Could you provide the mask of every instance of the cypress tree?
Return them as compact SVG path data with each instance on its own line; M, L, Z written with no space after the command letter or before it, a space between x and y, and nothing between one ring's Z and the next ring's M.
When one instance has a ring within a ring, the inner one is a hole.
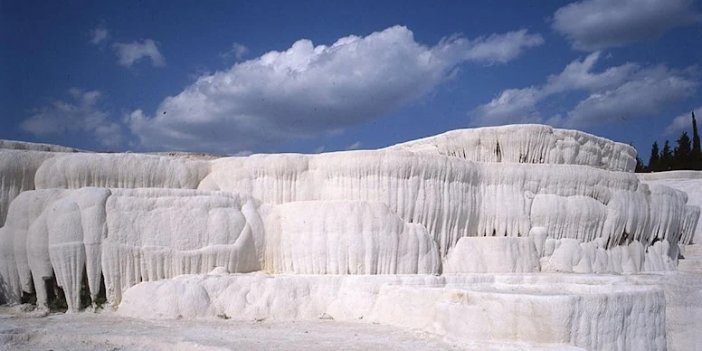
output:
M660 171L660 162L659 147L656 141L652 145L650 158L649 160L648 167L650 171Z
M684 130L681 135L677 141L676 140L677 145L674 152L673 160L673 169L679 170L686 169L690 169L691 163L691 152L690 138Z
M670 141L666 140L660 157L660 170L663 171L667 171L672 169L673 154L670 148L669 142Z
M642 173L647 172L649 171L648 167L644 164L640 157L637 155L635 159L636 161L635 169L635 173Z
M700 144L700 138L697 125L695 115L693 110L692 112L692 121L693 137L692 142L691 163L692 169L698 170L702 170L702 152Z

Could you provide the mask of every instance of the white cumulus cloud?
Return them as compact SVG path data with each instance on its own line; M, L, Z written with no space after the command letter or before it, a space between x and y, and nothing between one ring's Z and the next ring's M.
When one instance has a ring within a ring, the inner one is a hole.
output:
M682 131L686 130L688 131L688 135L692 136L692 123L691 112L686 112L679 115L672 119L669 125L665 129L663 134L667 136L672 136L677 137ZM698 126L698 131L700 128L700 117L702 114L702 105L692 110L694 111Z
M247 47L242 44L237 43L233 43L230 49L219 55L224 59L235 59L236 61L240 61L248 54L249 50Z
M90 43L94 45L98 45L99 44L108 38L109 34L108 30L106 28L102 27L97 27L91 31L91 38Z
M571 112L570 110L565 126L576 128L591 126L598 124L645 117L655 116L666 106L692 94L698 83L679 72L670 69L662 65L639 70L626 82L615 88L596 92L579 102Z
M524 88L503 90L500 94L489 102L479 106L472 111L473 125L494 125L525 122L545 122L575 128L583 128L604 123L610 123L633 118L649 117L661 111L665 106L693 94L699 82L688 72L671 69L663 65L644 67L634 63L628 63L608 68L600 72L595 72L594 67L600 58L600 52L595 52L580 60L576 60L567 65L560 74L548 76L544 84ZM539 106L550 98L570 92L584 92L588 95L576 104L570 111L554 116L544 116L541 112Z
M505 63L512 60L521 54L524 48L542 45L544 41L540 35L529 34L525 29L515 31L502 34L493 34L489 36L479 38L470 42L470 47L466 52L465 57L470 60L478 61L495 62Z
M692 0L585 0L566 5L558 9L554 14L552 26L556 31L566 36L577 50L594 51L610 47L618 47L633 42L656 38L674 27L689 25L698 21L702 18L699 13L694 10Z
M129 43L115 43L113 47L117 55L118 63L123 66L128 67L141 60L148 58L153 66L165 66L165 59L159 50L156 42L151 39L145 39L140 42L136 41Z
M538 86L518 89L507 89L503 91L496 97L489 102L476 108L473 112L474 116L473 124L478 125L497 125L515 123L539 122L541 118L536 108L537 103L545 96L544 92Z
M151 149L192 149L230 153L239 150L255 150L293 139L310 137L333 132L377 118L402 105L423 96L450 77L456 66L466 61L483 62L505 62L518 56L524 49L539 45L544 41L540 35L530 34L523 30L471 40L456 36L445 39L431 47L416 42L411 31L404 27L396 26L363 37L349 36L341 38L331 45L315 45L309 40L299 40L285 51L272 51L253 59L238 63L226 70L203 75L180 93L163 100L152 116L138 109L128 118L131 131L138 136L142 146Z
M122 135L122 128L116 123L110 121L109 114L100 108L99 104L102 94L98 91L85 91L74 88L69 90L70 101L54 100L49 104L35 110L33 114L19 125L21 129L34 135L41 137L63 135L67 133L87 133L104 146L116 147L121 143Z

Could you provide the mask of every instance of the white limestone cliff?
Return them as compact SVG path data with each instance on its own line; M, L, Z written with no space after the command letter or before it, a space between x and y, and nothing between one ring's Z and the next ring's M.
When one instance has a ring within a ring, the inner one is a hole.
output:
M82 150L77 149L58 145L39 143L26 142L22 141L8 140L0 140L0 149L19 150L35 151L56 152L81 152Z
M386 204L355 201L304 201L282 204L274 207L266 222L266 270L270 272L283 273L318 274L435 274L440 272L440 260L437 246L423 225L404 222L387 208Z
M22 192L35 189L35 175L37 170L42 164L46 160L54 156L54 153L44 152L4 149L0 149L0 226L4 225L10 203Z
M37 304L46 308L53 280L62 290L70 312L84 307L86 293L94 303L103 289L109 303L132 315L141 309L168 316L208 317L219 312L298 317L326 313L349 317L357 303L378 320L396 325L401 318L388 319L371 311L401 307L389 297L412 299L424 293L437 299L420 302L441 327L424 328L436 334L455 335L468 332L465 325L454 324L456 311L473 311L466 298L487 303L543 303L531 290L523 300L462 291L463 279L479 279L469 274L519 273L538 274L562 273L631 274L674 270L684 247L696 241L700 214L698 188L686 183L672 188L654 177L632 174L636 154L632 147L576 131L528 125L459 130L378 150L336 152L316 155L278 154L217 158L171 154L99 154L48 148L37 150L0 149L0 302L20 303L24 294L36 294ZM660 296L654 291L629 296L616 289L593 290L579 285L562 299L563 306L598 306L589 312L575 308L566 315L575 323L584 323L608 306L606 295L634 310L652 314L653 325L629 319L621 329L629 337L648 338L652 349L660 349ZM554 336L554 342L595 348L632 349L637 343L620 344L605 330L595 331L597 340L586 339L591 327L578 327L571 340ZM341 276L384 276L370 291L344 290L344 284L364 284L365 280L331 278ZM390 282L431 286L438 283L443 289L407 290L381 287ZM294 287L282 288L278 281L264 279L262 274L297 275ZM502 311L498 308L472 322L483 323ZM330 303L319 308L308 304L312 296ZM341 292L362 296L339 302ZM157 292L167 298L150 307ZM256 289L271 296L254 296L247 288ZM653 328L643 337L637 328ZM546 322L562 316L555 314L543 317ZM498 284L489 291L504 292Z
M456 157L477 162L541 163L585 165L615 171L633 172L636 164L636 151L631 146L575 130L556 129L549 126L524 124L508 126L454 130L438 135L394 145L388 148L393 150L400 149L413 152Z
M540 271L539 260L540 256L537 251L535 242L530 237L464 237L459 240L457 245L446 258L443 273L517 273L536 272Z
M503 275L471 274L438 276L426 275L318 275L307 276L252 274L212 274L205 275L186 275L167 280L139 284L126 292L118 313L129 317L149 319L197 319L230 318L236 320L271 320L275 321L332 319L336 321L362 321L387 324L449 337L451 341L488 342L496 347L503 344L517 343L516 349L524 349L531 345L551 347L546 349L625 350L666 350L666 327L664 290L657 286L636 284L624 276L556 276L544 274Z
M47 160L36 171L35 183L37 189L58 188L104 187L119 188L177 188L194 189L209 170L209 166L206 161L190 160L177 157L170 157L140 154L108 154L76 153L74 154L60 154Z
M636 174L642 182L648 184L657 184L676 189L684 192L688 195L690 208L686 209L689 213L686 217L686 226L697 229L693 231L686 231L686 233L692 233L692 237L686 237L682 240L686 245L694 242L702 244L702 226L696 224L697 222L695 214L699 212L699 208L702 207L702 172L698 171L673 171L669 172L649 173Z

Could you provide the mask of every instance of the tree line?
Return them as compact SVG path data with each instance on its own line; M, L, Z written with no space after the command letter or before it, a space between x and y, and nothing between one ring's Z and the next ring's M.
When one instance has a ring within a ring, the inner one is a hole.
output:
M702 170L702 152L700 144L700 138L697 126L695 115L693 110L692 115L692 126L693 136L691 141L686 131L683 131L677 140L674 149L672 149L668 140L666 140L661 151L657 142L652 143L651 154L648 164L644 164L637 156L636 172L655 172L675 170Z

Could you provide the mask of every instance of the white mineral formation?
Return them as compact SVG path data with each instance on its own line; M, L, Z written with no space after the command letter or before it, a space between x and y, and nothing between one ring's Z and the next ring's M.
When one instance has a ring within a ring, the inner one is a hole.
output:
M4 224L9 204L20 192L34 189L34 179L36 171L43 162L57 153L68 152L78 152L79 150L62 146L32 143L8 140L0 140L0 227Z
M125 316L150 319L199 319L217 316L243 320L310 320L329 318L336 320L378 322L443 335L455 340L475 342L510 343L557 345L556 349L567 349L567 345L577 346L582 350L663 350L666 346L665 296L661 288L649 285L635 285L624 277L608 276L597 278L590 276L556 278L548 275L451 275L443 276L421 275L359 275L272 276L257 273L248 275L204 276L181 276L173 279L140 284L128 290L118 312Z
M276 205L266 221L266 244L266 271L281 273L324 274L435 274L440 271L440 260L437 245L421 224L406 223L389 210L386 204L357 201L302 201Z
M659 184L685 192L689 199L688 204L692 205L686 210L690 212L686 217L687 220L685 225L691 228L698 228L690 231L687 227L685 233L694 233L692 237L683 239L683 244L688 244L693 242L702 244L702 226L696 226L697 222L696 218L700 217L695 215L702 206L702 172L696 171L670 171L672 172L651 173L637 174L642 182L648 184Z
M567 164L584 165L616 171L633 171L636 164L636 151L626 144L618 143L586 133L574 130L555 129L544 125L514 125L495 128L493 127L450 131L439 135L391 146L387 149L402 149L414 152L457 157L476 162L542 163L553 164Z
M681 238L681 254L684 259L680 261L679 270L702 273L702 225L698 225L699 217L699 208L702 207L702 172L698 171L673 171L667 172L643 174L638 175L642 182L649 184L658 184L670 187L687 193L689 200L688 202L690 206L686 208L687 213L684 224L684 233L691 234L691 236L685 236ZM690 229L696 226L696 230ZM696 245L688 245L693 243Z
M179 188L194 189L209 171L209 166L207 162L173 157L137 154L99 154L78 153L58 155L44 162L36 172L35 184L37 189L58 188L105 187L118 188Z
M451 337L551 343L588 349L657 350L666 348L665 300L658 288L637 287L638 281L619 276L617 287L606 278L599 287L577 282L557 283L575 273L602 273L631 274L674 270L680 257L692 261L685 246L699 241L699 176L689 174L673 179L633 174L636 151L629 146L580 132L537 125L523 125L455 131L378 150L337 152L317 155L277 154L219 158L182 154L96 154L46 146L0 143L0 247L0 302L17 303L34 293L39 306L46 308L60 286L69 311L77 311L103 296L124 314L143 317L148 313L167 318L208 318L222 314L244 318L315 318L321 315L350 320L359 317ZM528 277L505 286L490 273L521 273Z
M57 145L49 144L35 143L20 141L8 140L4 140L0 139L0 149L30 150L35 151L60 152L79 152L82 150Z
M528 237L464 237L459 240L457 244L449 254L444 265L444 273L510 273L539 272L539 257L535 242Z
M27 151L5 149L0 149L0 225L4 225L9 205L21 192L34 189L35 183L35 175L37 170L45 160L50 158L55 154L47 152Z

